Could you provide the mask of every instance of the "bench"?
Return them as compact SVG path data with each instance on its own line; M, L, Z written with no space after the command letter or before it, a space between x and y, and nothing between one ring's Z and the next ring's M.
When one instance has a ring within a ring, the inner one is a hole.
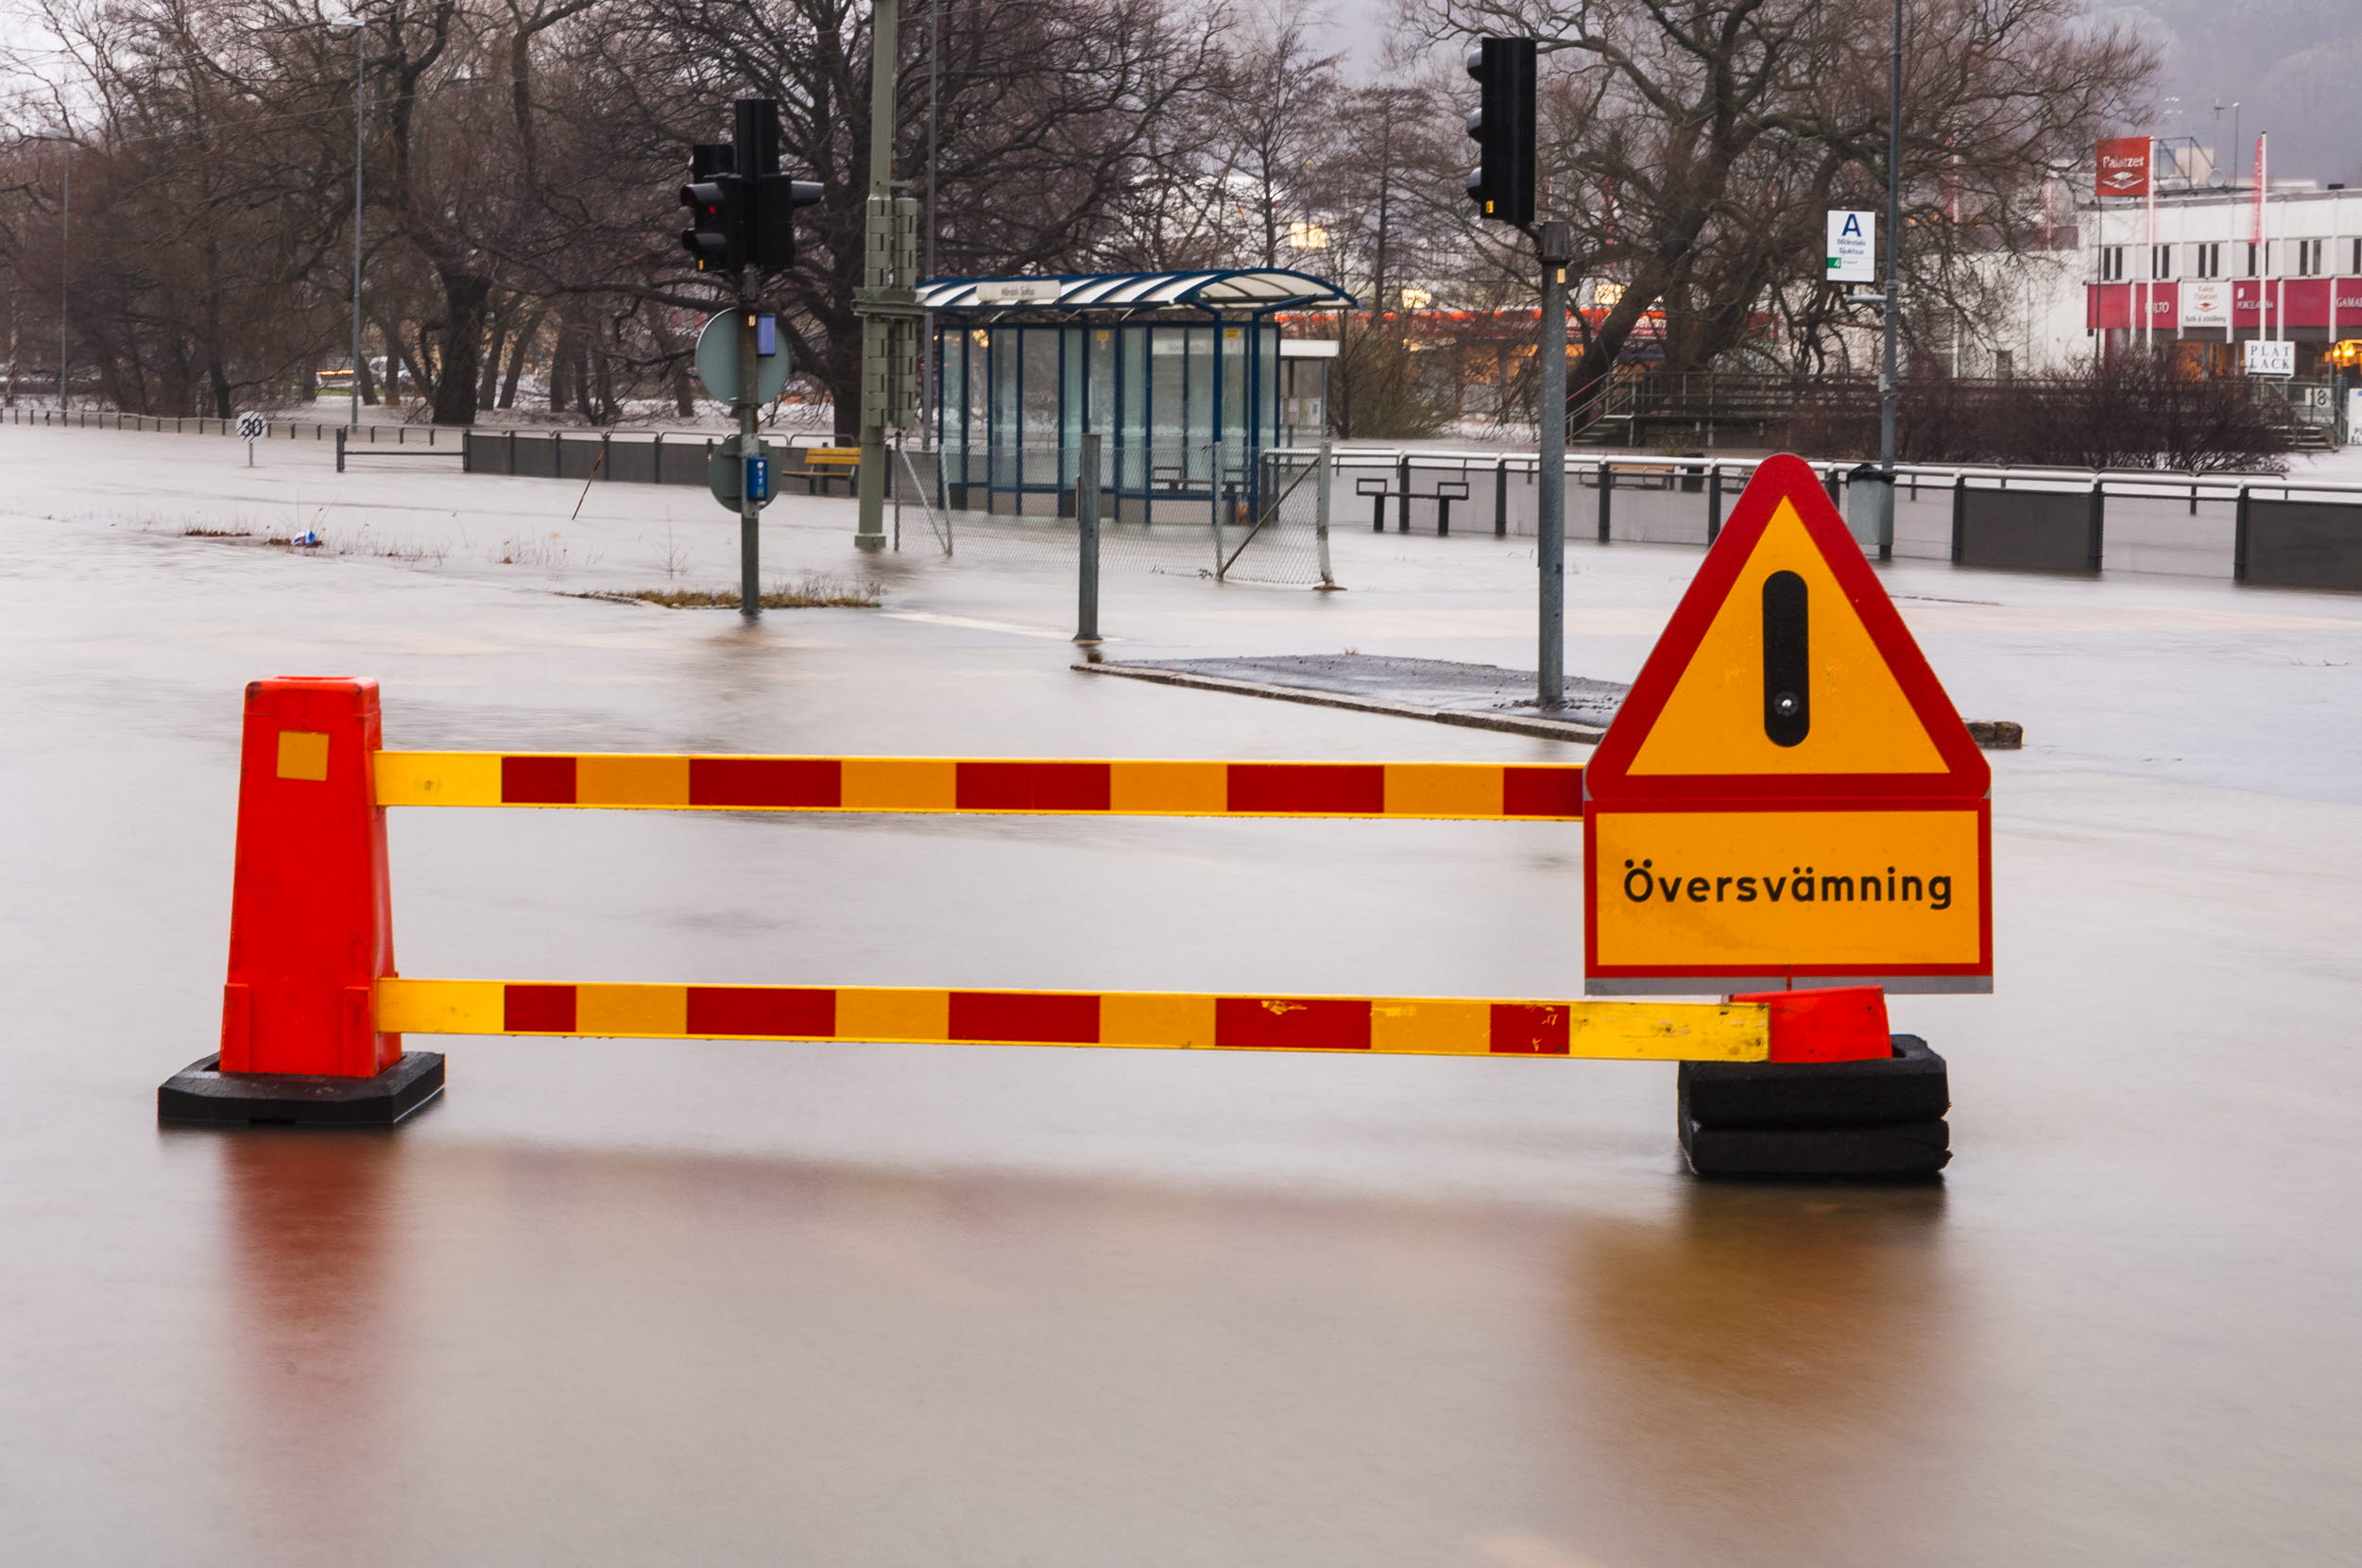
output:
M812 447L791 450L789 455L802 459L804 467L786 470L784 476L804 479L807 495L827 493L824 486L830 481L839 480L846 482L847 497L852 494L862 452L858 447Z

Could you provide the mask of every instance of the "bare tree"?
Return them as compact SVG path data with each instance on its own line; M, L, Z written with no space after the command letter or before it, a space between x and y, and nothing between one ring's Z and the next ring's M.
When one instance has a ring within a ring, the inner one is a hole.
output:
M1645 317L1658 312L1669 367L1705 366L1760 338L1770 302L1814 276L1820 210L1836 200L1867 205L1884 183L1888 9L1880 0L1412 0L1416 26L1432 40L1506 33L1544 40L1544 209L1576 227L1585 271L1624 284L1621 296L1584 334L1573 389L1600 384ZM2079 0L1914 0L1908 9L1903 126L1907 261L1923 274L1938 254L2025 244L2031 193L2140 96L2155 71L2152 56L2122 30L2086 26ZM1831 325L1824 308L1790 316L1818 332Z

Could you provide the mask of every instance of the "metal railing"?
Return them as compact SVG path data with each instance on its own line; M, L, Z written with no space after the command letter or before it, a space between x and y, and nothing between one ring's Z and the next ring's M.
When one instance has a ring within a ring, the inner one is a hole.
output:
M2293 474L2174 472L2147 469L2090 470L2041 466L1897 465L1893 511L1883 540L1874 531L1874 509L1865 507L1855 536L1870 554L2023 570L2087 572L2114 569L2315 588L2362 588L2362 483ZM1366 500L1373 530L1520 537L1535 533L1538 461L1532 452L1372 447L1333 448L1338 495L1346 506ZM1567 460L1567 537L1603 544L1709 545L1758 462L1754 459L1570 455ZM1810 464L1832 501L1850 513L1852 475L1868 465L1823 461ZM1314 450L1297 448L1272 454L1292 463L1310 460Z

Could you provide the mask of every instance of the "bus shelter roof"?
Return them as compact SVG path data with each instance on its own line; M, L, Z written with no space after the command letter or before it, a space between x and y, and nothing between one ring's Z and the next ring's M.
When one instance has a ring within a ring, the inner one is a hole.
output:
M1279 310L1358 309L1355 298L1326 280L1287 269L1230 269L1207 271L1148 272L929 280L916 290L919 305L931 311L1024 312L1055 315L1123 315L1175 309L1261 315Z

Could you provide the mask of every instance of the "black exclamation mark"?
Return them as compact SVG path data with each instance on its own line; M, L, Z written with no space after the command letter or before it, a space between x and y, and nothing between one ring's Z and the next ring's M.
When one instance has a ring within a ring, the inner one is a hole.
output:
M1807 585L1798 573L1783 570L1766 577L1762 588L1762 621L1765 735L1774 743L1787 748L1806 740L1810 726L1808 684L1809 665Z

